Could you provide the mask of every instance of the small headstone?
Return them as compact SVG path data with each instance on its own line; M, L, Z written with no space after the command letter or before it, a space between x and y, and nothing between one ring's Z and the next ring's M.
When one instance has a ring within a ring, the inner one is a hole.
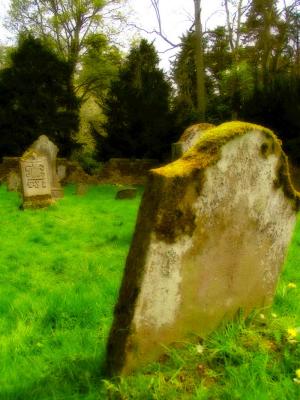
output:
M206 130L211 128L215 126L214 125L207 123L199 123L191 126L187 128L181 136L178 142L172 144L172 160L175 160L179 158L194 145L201 136Z
M85 195L87 192L89 187L90 186L84 183L77 183L76 186L76 195Z
M50 141L46 135L41 135L31 146L31 148L36 150L47 158L49 174L50 174L51 193L53 198L59 198L63 197L63 190L60 184L56 169L56 159L58 151L58 147L51 141Z
M19 192L21 191L21 179L20 174L13 170L11 171L10 171L7 177L7 189L8 191Z
M128 373L137 367L159 357L166 347L177 341L187 340L192 333L203 337L216 328L222 321L231 319L241 308L246 316L251 310L269 305L272 301L276 285L295 224L300 198L290 182L287 159L281 148L280 142L270 130L253 124L232 122L207 130L183 157L170 164L152 171L142 200L134 236L128 257L107 349L107 369L112 374Z
M130 187L126 188L123 188L118 190L116 194L116 199L131 199L135 198L137 193L137 189L135 188Z
M57 170L57 174L59 182L61 182L64 178L65 180L66 174L66 165L58 165Z
M53 203L51 192L50 178L49 173L47 158L36 151L32 149L24 153L24 154L20 159L21 176L22 180L23 202L23 208L39 208L46 207Z

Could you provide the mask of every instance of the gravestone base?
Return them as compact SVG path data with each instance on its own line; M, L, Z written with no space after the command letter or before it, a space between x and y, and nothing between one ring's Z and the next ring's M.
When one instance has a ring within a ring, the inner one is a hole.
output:
M47 195L42 195L44 196L24 197L23 199L23 203L21 207L21 209L34 209L45 208L55 203L51 196Z

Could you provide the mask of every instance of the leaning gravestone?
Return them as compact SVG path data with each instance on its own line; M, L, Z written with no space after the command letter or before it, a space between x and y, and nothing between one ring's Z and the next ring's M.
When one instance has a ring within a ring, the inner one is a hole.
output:
M172 144L172 160L176 160L180 157L196 143L201 136L206 130L211 128L215 126L214 125L207 123L199 123L191 126L186 129L181 136L177 142Z
M296 211L299 207L299 195L291 185L286 157L281 148L281 143L271 131L260 126L247 123L232 122L207 130L193 147L178 160L161 168L153 170L144 194L114 316L107 349L107 369L112 374L127 373L148 361L155 359L164 351L163 347L177 341L181 341L193 334L205 336L225 320L232 318L241 308L246 316L254 307L263 307L271 303L279 275L296 220Z
M31 148L36 150L47 158L50 179L51 189L51 193L53 198L59 198L63 197L63 190L60 184L59 179L56 168L56 160L58 151L58 147L51 141L50 141L46 135L41 135L31 146Z
M36 150L31 149L26 152L23 155L20 159L21 176L22 180L23 202L22 208L39 208L46 207L53 203L51 192L50 178L48 164L46 157L37 152Z

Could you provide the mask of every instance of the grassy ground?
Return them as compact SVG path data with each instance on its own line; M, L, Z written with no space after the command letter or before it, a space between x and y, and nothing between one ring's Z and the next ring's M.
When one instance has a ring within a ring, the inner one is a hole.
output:
M69 399L97 400L102 399L211 399L275 400L300 399L300 324L300 219L291 245L284 272L279 283L274 305L270 309L253 313L246 321L240 316L233 322L219 329L204 341L196 338L166 350L165 355L157 362L131 376L117 380L106 380L101 372L107 336L112 319L113 306L116 300L118 289L140 199L117 201L113 199L117 188L110 186L92 187L85 196L75 196L73 187L67 187L65 198L48 210L18 211L20 201L16 193L7 193L4 187L0 188L0 400Z
M46 210L28 211L22 212L17 209L20 201L16 193L7 193L5 187L0 187L0 341L0 399L67 399L72 398L96 399L101 391L101 368L108 331L111 324L113 307L115 302L125 260L133 231L136 214L140 199L118 201L114 199L116 187L110 186L92 187L86 196L76 196L72 187L67 188L65 197L56 205Z

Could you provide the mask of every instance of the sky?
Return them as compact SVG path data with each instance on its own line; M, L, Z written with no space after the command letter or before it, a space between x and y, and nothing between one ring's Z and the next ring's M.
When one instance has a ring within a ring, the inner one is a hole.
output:
M174 43L179 43L182 35L191 27L194 13L194 0L159 0L160 6L162 25L163 31L167 38ZM135 12L134 20L136 25L140 26L147 31L151 31L159 26L155 17L155 13L150 0L129 0L129 4ZM221 4L221 0L202 0L203 5L202 12L202 20L203 30L214 27L219 24L225 24L225 15ZM169 68L169 60L173 58L178 49L170 50L170 46L158 36L154 34L150 35L142 31L139 33L144 36L154 43L159 52L161 60L161 67L168 71Z
M191 27L194 10L194 4L193 0L160 0L160 7L163 30L168 39L178 44L180 37ZM151 5L151 0L128 0L128 4L131 9L130 18L130 22L148 31L157 30L157 22L155 17L155 13ZM203 0L202 21L204 28L216 26L217 24L224 23L224 11L222 13L221 0ZM170 46L156 35L150 35L140 29L139 35L145 37L154 43L162 60L160 66L166 70L169 70L169 61L174 55L178 49L172 51L168 51ZM13 37L3 26L5 16L9 6L9 0L0 0L0 44L12 43ZM133 35L135 30L132 28L128 34L129 42Z

